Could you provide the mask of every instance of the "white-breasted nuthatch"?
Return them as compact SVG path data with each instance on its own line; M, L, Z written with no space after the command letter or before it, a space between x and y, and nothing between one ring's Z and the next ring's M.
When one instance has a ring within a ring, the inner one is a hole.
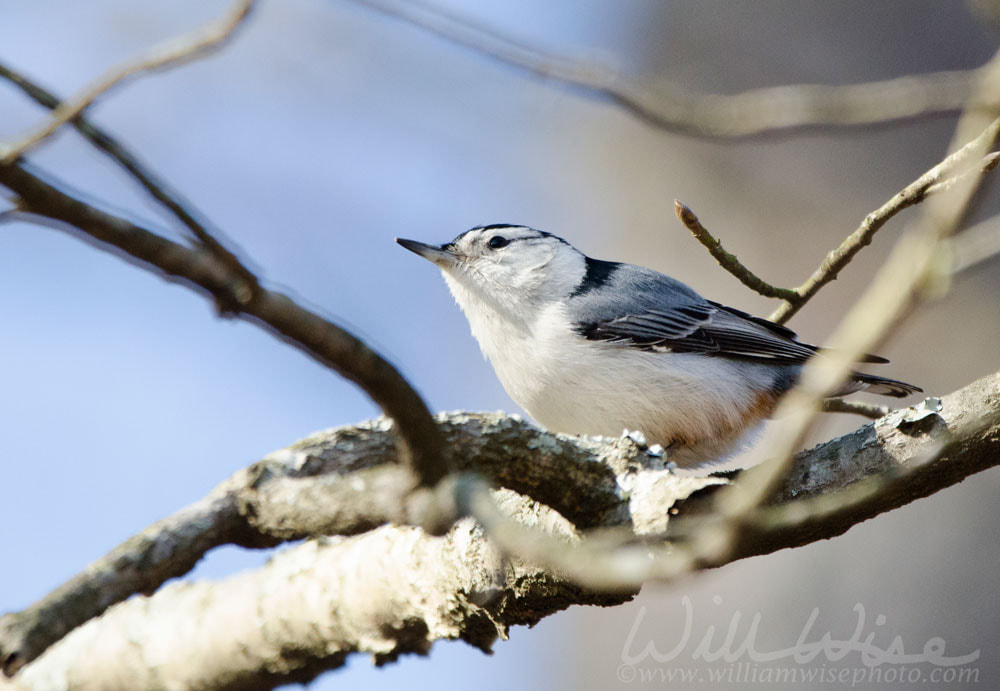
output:
M803 365L819 348L796 341L796 334L785 327L705 299L683 283L644 267L589 258L555 235L523 226L498 224L472 228L441 247L399 238L397 243L439 266L453 295L466 316L476 339L509 395L548 430L572 434L617 435L624 429L642 431L648 442L668 449L668 458L683 467L718 461L742 448L773 410L779 397L794 385ZM900 398L922 390L916 386L856 371L837 396L863 390ZM863 362L888 362L883 357L867 356Z

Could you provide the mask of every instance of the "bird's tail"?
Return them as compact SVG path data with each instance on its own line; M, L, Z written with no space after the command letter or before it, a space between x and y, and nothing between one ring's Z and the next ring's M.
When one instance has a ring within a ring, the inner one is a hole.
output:
M865 373L854 372L851 379L836 395L841 396L860 391L899 398L905 397L914 393L924 392L920 387L900 381Z

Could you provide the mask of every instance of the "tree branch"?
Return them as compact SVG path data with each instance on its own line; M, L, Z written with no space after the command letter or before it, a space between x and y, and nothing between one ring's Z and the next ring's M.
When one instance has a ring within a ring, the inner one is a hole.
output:
M119 251L143 268L208 294L219 304L229 305L232 312L268 330L358 385L395 421L404 452L403 458L423 484L432 486L446 474L447 453L431 414L418 394L392 365L361 341L340 327L299 305L283 294L261 288L254 290L242 275L213 252L181 245L66 194L29 171L23 163L0 167L0 184L17 194L19 208L23 211L66 224L82 232L104 250Z
M72 98L56 107L46 121L10 142L0 142L0 163L11 164L30 149L46 139L60 127L78 116L99 97L124 80L137 74L185 62L220 46L236 29L248 15L254 4L254 0L238 0L223 18L207 24L188 34L174 38L149 50L144 54L115 67L97 79Z
M781 288L774 286L760 278L741 263L736 256L726 251L719 240L712 236L710 232L703 226L695 213L688 207L676 199L674 205L675 213L680 221L687 227L692 234L710 253L722 267L752 290L765 297L789 300L797 299L798 295L794 289Z
M603 539L564 544L504 517L478 485L467 483L459 500L460 509L474 516L504 553L539 564L586 587L612 591L629 590L651 580L669 580L697 569L716 567L737 560L840 535L853 525L954 484L975 473L1000 464L1000 371L942 399L935 407L899 410L852 433L798 454L770 505L746 513L735 540L729 545L727 517L718 511L718 500L699 501L691 511L681 507L681 526L670 525L669 533L685 536L685 542L675 541L666 545L634 544L611 546ZM743 481L720 493L745 491ZM659 507L665 516L669 507Z
M444 537L432 538L416 528L387 526L357 537L311 541L276 555L265 567L218 582L181 582L168 586L154 596L133 598L75 631L13 679L0 682L0 688L44 688L49 675L58 674L77 689L162 688L258 689L313 679L320 672L342 666L350 652L368 652L381 665L405 653L427 654L436 639L460 639L485 651L513 625L532 623L571 604L614 605L632 597L586 592L560 578L528 565L504 561L471 520L464 520ZM572 536L572 527L552 511L511 496L507 502L512 512L557 535Z
M951 241L951 252L953 256L952 272L957 274L1000 255L1000 216L994 216L965 230Z
M92 123L81 113L69 121L80 134L116 162L140 184L149 194L169 211L189 230L195 239L225 262L255 290L259 287L256 277L227 249L216 239L203 222L199 221L189 202L183 200L177 192L170 189L168 184L139 161L138 157L105 131ZM50 109L57 110L61 105L60 99L53 94L7 66L0 64L0 77L7 79L38 103ZM219 303L220 311L226 311L227 307Z
M389 420L381 419L366 425L329 430L274 453L223 482L206 497L154 525L119 546L28 609L0 618L0 661L8 674L35 658L67 632L135 593L150 593L168 579L185 575L208 550L226 543L259 548L314 535L356 535L388 522L419 525L437 508L434 495L415 493L412 474L399 466ZM495 414L438 416L438 423L459 470L473 471L554 508L582 529L625 521L614 468L621 472L643 452L630 443L599 443L553 436L521 421ZM705 483L687 483L688 492L700 488Z
M830 252L813 274L803 283L794 289L795 297L777 308L768 318L782 325L793 316L824 286L835 279L861 249L869 244L876 233L892 218L905 209L922 202L934 193L948 191L961 182L967 182L996 168L999 158L995 152L984 157L977 155L995 143L996 133L993 128L988 128L977 137L944 159L867 216L853 233L845 239L838 248ZM981 161L978 166L969 166L970 158ZM989 139L989 145L983 145Z
M674 201L675 214L696 239L704 246L722 267L746 286L764 297L781 299L785 302L769 316L770 320L783 325L812 299L822 287L833 281L862 248L870 244L876 232L898 213L927 199L932 195L950 191L959 185L977 181L980 176L997 168L1000 163L1000 152L993 152L979 158L979 165L970 165L970 159L985 148L983 143L996 134L988 128L977 137L947 157L866 217L858 228L824 259L822 263L804 283L794 288L786 288L775 286L762 279L740 262L738 258L724 249L720 241L707 230L693 211L678 200Z
M778 131L786 132L810 127L870 125L960 110L970 97L972 83L979 77L977 71L949 71L843 86L804 84L755 89L732 95L710 95L691 92L675 84L661 84L651 87L627 80L609 67L549 55L443 10L416 1L380 0L355 0L362 5L417 26L444 39L547 80L558 81L614 103L653 126L667 130L712 137L743 137Z
M656 541L611 549L602 537L578 537L578 529L627 530L632 536L686 533L691 523L712 525L715 517L701 513L695 490L722 483L720 479L675 476L661 456L629 439L590 439L548 434L504 415L439 416L453 455L503 488L490 497L506 524L533 526L530 539L508 544L501 530L496 535L501 552L530 553L532 566L516 558L506 565L482 533L463 520L444 538L433 538L412 527L385 527L354 537L312 542L280 554L268 567L218 583L180 583L113 607L68 636L24 668L15 680L28 686L54 672L86 681L95 688L111 688L122 668L137 676L130 687L164 686L140 675L160 674L186 688L196 677L211 687L230 688L251 679L264 687L299 680L342 664L346 653L366 650L387 661L404 652L426 652L435 638L461 638L484 649L512 624L532 623L571 604L614 604L626 600L641 581L673 574L648 571ZM103 593L115 583L147 593L155 584L135 585L134 566L164 551L176 561L193 564L206 547L192 538L200 531L242 544L268 544L309 534L367 530L379 522L413 520L422 508L393 477L397 470L386 420L323 432L295 444L234 475L202 501L134 537L46 599L50 617L74 617L74 610L57 602ZM899 410L853 433L799 454L772 506L753 513L737 549L726 561L833 537L866 519L932 493L1000 463L1000 371L943 398L938 408ZM16 648L31 637L28 614L18 613L0 618L0 651L25 661L43 651ZM679 518L667 523L672 507L680 508ZM607 592L572 585L579 580ZM243 646L240 656L227 654L235 646ZM491 535L499 524L486 519Z

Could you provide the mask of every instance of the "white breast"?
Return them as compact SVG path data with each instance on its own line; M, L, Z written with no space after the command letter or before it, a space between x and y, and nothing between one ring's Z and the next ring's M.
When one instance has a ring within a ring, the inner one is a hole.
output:
M536 317L491 308L446 274L450 288L467 317L473 334L509 395L545 428L561 433L618 436L623 429L643 431L650 444L657 443L669 449L669 457L681 465L695 465L708 460L717 461L739 450L771 410L776 400L771 391L774 374L773 366L740 362L700 354L645 351L619 344L587 340L575 332L562 304L554 303L532 310Z
M618 344L590 341L575 333L561 306L554 305L544 310L526 332L510 333L496 320L473 325L473 331L509 395L548 430L570 434L619 435L623 429L643 431L648 441L671 448L671 459L683 465L719 460L741 448L754 434L761 421L770 413L775 401L770 389L774 378L773 367L690 353L667 353L644 351Z

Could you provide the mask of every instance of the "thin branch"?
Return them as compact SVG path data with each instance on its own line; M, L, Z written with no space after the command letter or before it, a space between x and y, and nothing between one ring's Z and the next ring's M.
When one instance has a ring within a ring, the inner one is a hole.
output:
M30 149L46 139L60 127L79 115L98 98L126 79L139 73L162 68L188 61L219 47L235 31L252 9L255 0L238 0L222 19L207 24L190 33L174 38L155 47L143 54L113 68L87 86L79 93L53 110L51 117L41 124L9 142L0 142L0 156L2 164L11 164Z
M710 137L737 137L823 126L859 126L914 118L931 114L958 111L967 101L978 71L941 72L845 86L803 84L756 89L733 95L709 95L692 92L674 84L660 84L650 87L629 80L605 66L549 55L446 11L414 0L355 0L361 4L414 25L458 45L549 80L561 82L618 105L655 127Z
M395 421L405 461L424 485L433 485L445 475L447 453L436 425L423 400L393 366L360 340L335 324L302 307L283 294L265 289L252 290L243 276L212 252L188 248L66 194L27 170L23 163L0 167L0 183L18 195L21 209L37 216L56 220L80 230L105 250L120 251L148 270L205 292L220 304L231 305L235 314L266 327L281 338L358 385Z
M242 290L227 296L227 301L217 300L217 307L221 315L236 311L239 303L249 301L260 288L258 278L195 217L194 213L185 208L190 204L181 200L178 194L170 189L166 182L160 179L114 138L85 119L82 112L69 122L98 149L104 152L135 178L145 190L178 218L190 231L194 238L215 255L235 274L241 279ZM56 111L62 104L57 97L6 66L0 64L0 76L12 82L38 103Z
M972 167L967 170L935 184L931 185L924 190L924 198L936 194L945 193L962 184L966 184L969 178L982 175L997 168L1000 163L1000 152L994 152L985 156L978 167Z
M870 244L876 232L898 213L925 200L932 195L943 193L995 169L1000 163L1000 153L994 152L984 156L978 166L969 167L969 157L983 143L977 139L949 156L894 196L881 207L866 217L860 226L826 257L810 278L798 287L786 288L775 286L762 279L742 264L738 258L724 249L720 241L709 232L690 208L675 199L674 206L677 217L712 255L721 266L748 287L764 297L780 299L785 302L769 316L770 320L783 325L817 294L821 288L834 280L862 248Z
M978 182L982 175L996 168L1000 158L1000 154L993 153L983 156L983 151L989 149L992 145L984 147L984 142L992 135L987 131L948 156L894 196L878 209L866 216L858 228L842 242L838 248L830 252L813 274L801 285L793 289L794 297L789 298L770 315L769 319L780 324L785 323L816 295L821 288L835 279L861 249L871 243L874 236L889 220L905 209L924 201L937 192L946 192L957 186ZM970 166L970 159L981 161L978 166Z
M234 269L243 273L246 280L251 283L257 282L251 273L237 261L235 256L222 245L196 216L189 202L185 200L163 180L140 162L136 156L109 134L89 121L80 113L69 122L85 138L116 162L137 181L155 199L167 209L190 230L195 239L218 255L222 259L229 262ZM17 86L27 95L42 106L54 110L61 106L61 100L53 94L5 65L0 64L0 76Z
M678 218L689 230L700 243L705 246L720 265L749 288L765 297L789 300L797 299L798 295L794 290L774 286L760 278L741 263L737 257L724 249L720 241L711 235L691 209L676 199L674 205L675 212Z

